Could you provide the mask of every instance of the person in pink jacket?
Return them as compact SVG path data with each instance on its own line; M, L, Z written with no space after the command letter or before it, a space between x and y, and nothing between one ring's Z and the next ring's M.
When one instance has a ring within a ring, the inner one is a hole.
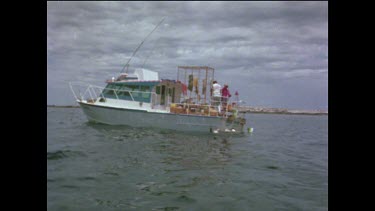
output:
M225 84L221 91L222 97L222 101L223 105L226 105L228 100L228 98L232 97L231 96L230 92L228 88L228 86L229 85Z

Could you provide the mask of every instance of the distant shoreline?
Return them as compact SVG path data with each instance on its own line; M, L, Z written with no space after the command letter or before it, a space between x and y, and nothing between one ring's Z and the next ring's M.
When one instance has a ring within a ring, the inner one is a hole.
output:
M69 105L47 105L47 107L62 108L79 108L79 106Z
M323 111L317 110L318 111L312 110L292 110L276 108L261 108L245 107L241 107L239 110L240 113L251 113L270 114L282 114L301 115L328 115L328 113L327 111ZM69 105L47 105L47 107L58 108L79 108L79 106Z
M296 115L328 115L328 112L268 112L262 111L264 112L256 111L245 111L247 112L242 112L240 113L245 113L262 114L279 114Z
M271 108L265 108L255 107L243 106L239 108L239 112L242 113L255 113L274 114L282 114L301 115L328 115L328 111L320 110L301 110L291 109Z

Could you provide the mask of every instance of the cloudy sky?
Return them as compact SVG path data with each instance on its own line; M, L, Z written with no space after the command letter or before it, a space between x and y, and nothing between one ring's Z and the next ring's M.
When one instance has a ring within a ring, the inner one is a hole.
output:
M233 2L228 2L47 2L47 104L68 105L76 104L67 82L80 81L105 86L105 80L118 75L137 47L165 16L165 20L162 23L145 42L130 63L131 68L141 67L146 60L144 68L159 72L161 78L176 79L177 66L182 65L210 66L215 68L215 77L220 84L228 83L231 93L238 91L241 99L251 106L275 107L295 109L328 109L328 2Z

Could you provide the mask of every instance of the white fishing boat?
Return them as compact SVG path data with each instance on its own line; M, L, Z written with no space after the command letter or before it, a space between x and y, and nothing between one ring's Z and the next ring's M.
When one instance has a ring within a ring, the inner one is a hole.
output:
M135 70L133 74L123 73L125 67L129 68L128 64L145 40L143 40L130 58L118 77L106 81L107 85L105 87L101 87L89 84L73 83L69 83L71 89L73 94L89 121L102 123L112 125L126 125L136 127L156 127L160 128L184 131L209 132L216 133L222 132L231 133L242 133L246 121L243 114L238 113L238 102L233 102L229 99L228 102L213 101L211 88L214 80L214 68L203 66L178 66L177 73L177 79L173 80L167 79L160 79L158 72L153 71L141 68ZM146 38L163 22L164 18L156 27Z
M211 86L214 79L214 68L203 66L178 66L177 80L160 79L157 72L144 69L138 69L132 74L123 73L115 79L107 80L107 87L101 87L89 84L73 83L69 83L73 94L89 121L113 125L126 125L136 127L156 127L160 128L184 131L209 132L216 133L222 132L235 133L241 133L246 122L244 116L238 112L237 108L238 102L234 102L229 99L226 103L222 102L213 103Z

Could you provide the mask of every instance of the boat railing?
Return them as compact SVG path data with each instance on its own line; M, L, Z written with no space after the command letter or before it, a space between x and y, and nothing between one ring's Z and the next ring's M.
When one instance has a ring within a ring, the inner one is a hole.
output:
M81 101L85 99L86 98L87 100L87 95L89 91L90 87L90 85L84 83L76 82L69 82L69 85L72 92L76 100ZM90 92L89 94L92 100L93 99L92 95Z

